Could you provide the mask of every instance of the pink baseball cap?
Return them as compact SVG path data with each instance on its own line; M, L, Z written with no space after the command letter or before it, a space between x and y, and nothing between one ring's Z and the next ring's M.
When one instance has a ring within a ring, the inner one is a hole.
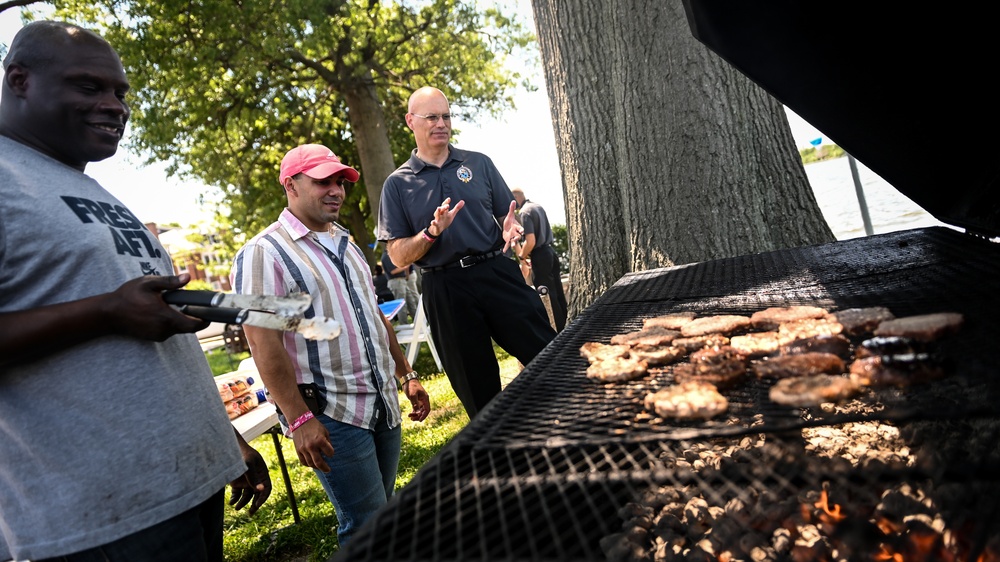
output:
M342 163L332 150L320 144L305 144L289 150L283 158L280 167L279 180L283 185L285 178L302 173L314 179L323 179L344 170L346 179L351 182L357 182L360 176L359 172L353 168Z

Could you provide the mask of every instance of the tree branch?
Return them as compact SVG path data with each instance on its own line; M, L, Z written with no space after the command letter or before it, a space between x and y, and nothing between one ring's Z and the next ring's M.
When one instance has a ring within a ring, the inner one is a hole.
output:
M8 9L16 7L22 7L27 6L31 4L38 3L44 3L44 0L9 0L5 2L0 2L0 13L1 13Z

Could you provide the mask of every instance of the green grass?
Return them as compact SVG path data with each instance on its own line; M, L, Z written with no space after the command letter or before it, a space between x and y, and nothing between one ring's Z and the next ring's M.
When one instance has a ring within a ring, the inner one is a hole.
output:
M301 521L295 524L271 435L264 434L250 443L262 455L269 465L273 489L270 498L253 517L226 506L224 549L225 560L231 562L324 562L337 552L336 515L314 472L298 463L292 439L278 437L296 499ZM401 457L398 469L397 490L410 482L419 469L458 433L469 421L446 376L438 370L425 346L413 367L421 374L421 381L430 396L432 412L424 422L417 423L408 419L409 402L401 392L400 401L404 413ZM223 348L206 353L216 375L235 370L231 362L237 363L248 354L239 354L230 359ZM495 345L504 384L513 379L521 369L517 361Z
M224 348L217 348L205 353L206 357L211 368L215 376L237 370L240 361L249 357L250 353L244 352L233 354L228 354Z

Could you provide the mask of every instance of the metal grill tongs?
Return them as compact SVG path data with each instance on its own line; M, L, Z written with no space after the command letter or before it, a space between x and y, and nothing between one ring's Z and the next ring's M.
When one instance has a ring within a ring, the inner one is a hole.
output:
M339 336L341 329L340 323L332 318L304 318L303 315L310 307L313 298L307 293L301 292L284 296L264 295L247 295L200 290L174 290L163 292L163 299L169 304L179 306L182 313L213 322L261 327L283 331L294 331L311 340L332 340Z

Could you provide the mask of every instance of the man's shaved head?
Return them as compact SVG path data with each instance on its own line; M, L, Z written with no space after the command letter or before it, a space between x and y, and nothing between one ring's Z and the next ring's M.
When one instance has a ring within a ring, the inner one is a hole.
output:
M108 42L94 32L70 23L53 21L35 21L24 26L15 36L3 61L5 71L11 64L16 64L29 68L36 68L52 62L68 48L85 43L105 46L110 50L114 51Z

